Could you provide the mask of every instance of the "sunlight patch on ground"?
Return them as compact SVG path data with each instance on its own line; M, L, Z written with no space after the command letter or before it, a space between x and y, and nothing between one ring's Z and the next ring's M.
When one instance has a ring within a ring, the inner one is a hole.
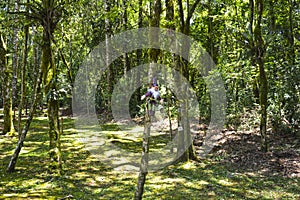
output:
M19 199L28 197L28 195L26 194L10 193L8 194L3 194L3 197L6 198L12 198L16 200Z
M185 182L185 179L183 178L166 178L159 176L154 176L156 177L152 177L151 180L149 180L150 185L160 185L156 183L165 184L165 183L170 184L181 183Z
M237 184L232 182L231 182L227 180L221 179L222 180L218 180L218 183L223 186L233 186Z
M202 185L208 185L209 183L209 182L202 180L198 181L197 180L197 184Z
M86 151L83 144L77 140L78 134L72 129L65 129L62 138L62 145L65 175L59 177L51 174L50 175L47 167L48 157L44 156L48 153L48 136L46 130L42 130L44 134L37 134L41 129L47 125L47 118L34 122L34 128L25 143L25 147L22 151L17 165L16 172L10 174L4 173L11 154L14 149L17 142L17 138L0 137L0 157L4 162L0 164L0 199L9 199L14 200L23 199L59 199L65 197L70 194L76 199L132 199L136 188L138 173L130 171L114 170L93 155ZM186 199L289 199L295 200L300 198L299 183L298 179L290 179L282 177L273 178L260 176L253 172L235 172L229 167L225 167L221 163L212 161L208 159L200 163L193 162L189 162L168 167L162 170L148 173L145 187L144 200L161 199L173 199L177 200ZM140 164L141 146L140 139L137 134L128 129L121 131L105 131L110 138L106 138L104 142L119 144L119 148L132 148L132 151L138 154L136 162ZM158 136L154 143L163 144L161 136L165 133L157 132L150 136ZM159 148L152 144L152 152L158 151ZM120 163L127 167L125 161L120 159ZM68 122L69 127L72 122ZM110 126L112 129L117 127ZM136 166L138 170L140 166Z
M107 164L111 166L117 170L125 170L129 171L131 170L138 171L141 159L142 147L142 133L143 127L127 127L123 130L119 129L116 124L109 124L101 127L102 130L92 129L84 129L78 130L77 138L78 142L84 144L86 150L91 152L92 156ZM165 140L169 137L165 133L154 131L152 130L150 139L149 170L155 170L164 166L173 161L176 154L176 150L171 153L170 148L175 145L171 143L167 145ZM155 140L154 142L153 137Z
M185 169L194 169L197 167L191 162L186 162L183 166L182 164L182 168Z

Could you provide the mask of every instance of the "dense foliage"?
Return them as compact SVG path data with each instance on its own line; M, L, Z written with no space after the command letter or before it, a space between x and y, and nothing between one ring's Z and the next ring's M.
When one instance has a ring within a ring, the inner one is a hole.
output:
M190 34L193 38L202 43L204 48L209 52L223 76L227 91L228 109L227 107L228 124L240 124L240 116L252 110L259 111L259 70L255 60L255 38L254 31L257 20L251 6L251 1L209 1L199 1L190 21ZM58 70L58 92L61 106L69 106L74 78L79 67L87 54L100 42L104 40L108 30L110 35L116 34L127 29L150 26L153 13L152 9L153 3L146 1L107 1L110 6L109 11L104 11L105 2L77 0L79 1L57 1L59 16L52 38L52 45L55 63ZM265 54L263 59L268 81L268 109L269 121L276 130L281 130L287 128L296 131L299 122L299 4L298 0L284 1L269 0L264 2L264 9L261 23L263 44ZM21 96L21 72L24 59L26 59L25 88L25 106L28 108L32 101L32 94L41 56L42 26L30 14L40 8L42 4L56 2L51 0L36 1L9 0L1 3L1 33L3 40L7 47L7 68L11 87L13 109L17 109ZM141 63L147 63L147 49L140 52L133 52L127 55L127 66L123 65L124 58L118 59L111 68L114 80L108 82L103 78L100 84L97 100L99 112L109 112L108 100L110 96L107 85L113 85L124 72ZM195 74L193 66L189 66L189 79L197 93L201 102L200 109L204 118L209 117L209 100L205 85L200 75ZM181 1L173 2L174 16L172 22L166 13L171 9L162 2L162 10L160 14L161 27L171 27L181 32L181 24L179 6ZM3 103L6 86L4 81L6 77L2 77L1 104ZM26 57L22 57L26 40L28 40L28 52ZM188 5L184 3L184 14L187 14ZM163 62L165 63L168 57L164 54ZM25 38L27 29L29 35L28 39ZM143 14L139 20L139 12ZM135 106L139 102L133 102ZM138 114L138 108L135 113Z
M110 64L112 50L108 40L113 36L126 31L146 27L155 27L166 28L188 36L199 42L215 63L216 67L211 73L203 67L204 73L212 74L220 72L225 86L227 103L225 127L219 132L243 130L242 131L260 132L260 151L265 152L270 151L270 144L279 136L292 135L295 145L300 134L300 15L300 0L224 0L164 0L132 0L14 0L5 0L0 3L0 97L1 118L0 135L18 136L17 144L6 171L13 172L20 152L31 124L38 113L48 118L49 148L48 153L50 157L48 164L49 169L56 170L61 176L63 161L62 144L60 139L64 130L61 115L72 116L72 100L76 76L84 61L100 43L105 44L105 62L107 69L102 73L96 88L95 99L96 105L95 109L100 122L111 122L113 118L112 113L112 95L117 83L133 69L145 63L149 63L149 76L154 74L156 63L167 66L164 72L175 70L185 77L195 92L199 103L199 125L205 129L212 115L212 99L205 78L194 65L186 60L191 52L190 43L175 41L176 48L181 47L186 50L179 55L153 48L139 49L124 53ZM184 146L184 141L191 140L190 122L179 119L178 98L167 81L160 86L168 111L169 120L178 118L178 127L182 125L184 129L179 137L177 147ZM145 114L140 96L145 93L149 85L145 84L134 91L129 104L130 115L137 120ZM181 161L192 159L197 160L193 143L185 149ZM162 41L154 30L148 34L149 43L154 44ZM187 87L179 81L177 90L186 91ZM188 107L190 101L186 98L181 104ZM181 109L182 116L188 115L188 109ZM143 145L149 142L148 137L144 139ZM142 179L146 179L147 170ZM137 84L132 80L131 85ZM150 117L148 125L150 130Z

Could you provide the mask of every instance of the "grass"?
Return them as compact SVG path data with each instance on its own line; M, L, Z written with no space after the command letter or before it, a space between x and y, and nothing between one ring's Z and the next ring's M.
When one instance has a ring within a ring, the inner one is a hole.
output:
M85 150L83 144L79 142L75 139L77 134L75 130L71 119L64 119L64 133L62 137L62 145L64 164L64 173L61 177L51 173L47 166L48 156L47 152L48 148L48 142L47 127L48 123L46 118L35 118L27 137L22 150L14 173L8 174L5 171L11 155L18 139L0 136L0 199L59 199L72 194L73 199L132 199L134 194L137 181L137 173L131 172L117 171L113 170L95 157ZM253 172L239 170L239 171L221 163L213 156L204 160L200 163L193 162L183 163L173 166L166 167L160 171L148 173L147 180L145 186L144 199L239 199L300 199L300 180L288 178L279 175L275 176L266 177ZM132 151L138 151L141 144L141 140L128 142L128 141L114 135L119 129L113 125L105 125L100 128L111 133L108 139L115 141L119 147L128 148ZM165 143L165 137L156 137L154 141Z

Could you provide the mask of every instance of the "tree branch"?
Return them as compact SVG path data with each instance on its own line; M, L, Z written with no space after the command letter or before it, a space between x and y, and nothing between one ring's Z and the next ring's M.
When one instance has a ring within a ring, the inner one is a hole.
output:
M179 12L180 21L181 27L180 25L181 29L181 32L185 31L184 30L185 23L184 18L184 14L183 9L182 0L178 0Z
M188 12L188 16L186 22L187 23L189 23L190 19L191 19L196 8L200 2L200 0L196 0L196 1L192 6L190 10Z

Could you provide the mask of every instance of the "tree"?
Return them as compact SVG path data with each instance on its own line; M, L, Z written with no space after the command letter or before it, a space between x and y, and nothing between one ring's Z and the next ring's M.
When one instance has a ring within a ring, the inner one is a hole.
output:
M138 182L134 198L136 200L142 199L144 188L144 186L148 172L149 150L149 143L151 123L151 117L148 112L146 112L145 117L143 137L143 141L142 156L140 170L138 178ZM159 27L160 25L160 20L162 9L161 0L155 0L152 2L153 8L150 9L151 16L150 14L150 27ZM149 80L148 80L150 84L156 75L156 63L158 62L159 54L160 53L159 49L150 48L149 51L149 58L150 62L148 76ZM151 31L150 29L149 36L149 43L152 45L157 45L159 42L159 33L156 31ZM150 103L148 104L147 102L147 110L151 109Z
M38 105L41 89L41 87L40 86L42 82L42 74L41 69L40 69L36 77L36 83L34 89L33 97L33 101L31 105L30 111L28 115L27 119L24 126L23 125L22 131L15 149L13 154L11 158L6 171L9 173L13 172L15 169L16 164L19 156L19 154L23 146L26 136L28 132L35 113L36 113L37 103Z
M187 116L189 116L188 112L188 108L189 102L188 98L184 98L184 102L182 104L182 108L181 113L183 117L183 123L182 121L183 129L183 136L179 136L179 154L182 154L180 160L185 161L190 159L197 160L197 158L192 140L190 130L190 123ZM191 25L190 27L192 17L194 13L196 8L200 2L200 0L197 0L190 6L188 2L187 6L187 14L185 18L183 5L182 0L177 0L179 13L180 23L179 31L188 36L190 35ZM180 66L179 70L182 74L185 77L189 80L189 66L187 61L181 58L176 58L176 66ZM181 54L187 59L189 58L190 49L190 45L187 41L181 46ZM183 95L187 89L185 84L181 84L180 89ZM187 149L185 152L181 152L182 149ZM185 144L188 144L189 146L185 148Z
M111 29L110 14L111 4L110 0L106 0L104 1L105 17L105 34L106 52L106 57L105 61L107 66L108 66L107 75L107 93L108 91L107 100L107 107L110 112L111 106L111 95L113 91L114 76L114 72L112 66L110 65L111 59L111 49L109 41L109 39L112 34Z
M4 41L1 30L0 31L1 42L0 46L1 66L1 74L3 86L2 91L3 96L4 116L3 133L1 134L8 134L12 136L15 134L14 124L13 123L12 107L12 103L11 82L11 73L12 71L10 67L7 62L7 57L8 53L5 41Z
M127 4L127 0L123 0L122 3L123 14L122 15L122 21L123 31L126 31L128 27L128 18L127 9L128 5ZM124 70L124 74L126 74L126 72L130 69L130 65L129 60L128 53L124 53L123 56L124 62L123 60ZM126 49L126 47L123 48Z
M24 32L25 36L24 41L23 54L21 70L21 89L20 102L18 108L18 134L20 138L22 132L21 125L22 113L24 105L26 90L25 92L26 86L26 70L28 55L28 44L29 30L29 26L27 23L24 27Z
M5 79L4 73L6 68L7 62L6 62L7 60L6 55L7 57L7 52L6 45L4 39L2 35L2 31L0 29L0 62L1 82L4 86L5 81L4 83L4 77ZM2 87L2 91L4 91L4 89L6 88ZM4 134L6 134L5 131Z
M14 22L15 22L13 26L13 39L12 44L13 48L12 63L12 104L13 108L15 108L17 104L17 82L18 76L19 60L18 56L19 50L19 38L18 34L19 30L18 29L17 17L15 15L14 18L15 16ZM15 6L14 11L17 12L19 11L19 0L15 0L14 2Z
M59 111L57 83L57 68L54 61L54 55L52 47L52 42L54 41L53 34L55 30L57 23L60 21L62 13L62 8L57 1L53 0L43 0L41 4L37 2L30 4L26 4L30 9L31 12L27 12L21 13L26 15L29 18L37 21L41 24L43 28L42 43L42 54L40 70L41 77L40 79L38 75L38 80L35 89L33 101L30 113L21 135L19 139L18 144L12 157L9 165L7 169L8 172L12 172L14 170L17 159L22 147L27 133L37 106L38 99L38 95L40 90L40 84L42 81L44 88L44 92L47 98L49 126L49 142L50 168L57 169L60 175L62 168L61 152L60 141L60 128L58 112Z
M61 19L62 12L62 8L58 1L52 0L43 0L40 6L40 14L37 18L41 24L43 28L42 47L42 51L41 66L43 79L44 91L47 99L47 103L49 124L49 137L50 143L49 147L50 163L50 167L58 170L59 175L62 169L61 147L60 140L61 132L59 120L59 102L57 83L58 74L56 65L54 61L54 55L52 45L52 41L54 41L53 34L56 28L57 24Z
M256 15L256 22L254 26L253 24L254 30L253 32L254 36L253 47L254 56L255 56L253 61L256 66L258 67L259 71L259 92L260 112L260 124L261 144L263 152L268 150L267 131L267 106L268 86L266 74L264 66L264 62L265 46L263 38L261 25L262 23L263 9L264 3L263 5L263 0L257 0L254 4L253 0L250 0L251 14L251 19L252 17L251 23L252 23L254 19L253 19Z

